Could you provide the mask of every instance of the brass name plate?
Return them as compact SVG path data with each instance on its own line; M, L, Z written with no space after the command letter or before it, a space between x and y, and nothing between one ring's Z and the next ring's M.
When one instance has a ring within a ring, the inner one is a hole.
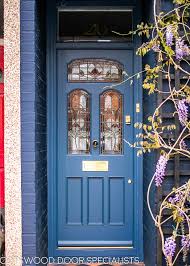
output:
M82 171L108 171L108 161L82 161Z

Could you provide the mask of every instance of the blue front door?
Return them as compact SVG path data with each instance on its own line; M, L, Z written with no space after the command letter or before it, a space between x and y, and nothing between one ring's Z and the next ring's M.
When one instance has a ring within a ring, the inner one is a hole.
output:
M122 82L126 77L125 70L130 76L133 71L133 50L58 50L57 55L57 115L55 119L57 119L57 197L56 201L57 207L56 227L57 247L64 249L84 248L88 249L93 248L100 249L105 246L105 250L114 249L130 249L134 248L135 229L134 200L134 174L133 155L134 151L125 143L124 139L133 143L133 98L134 88L127 82Z

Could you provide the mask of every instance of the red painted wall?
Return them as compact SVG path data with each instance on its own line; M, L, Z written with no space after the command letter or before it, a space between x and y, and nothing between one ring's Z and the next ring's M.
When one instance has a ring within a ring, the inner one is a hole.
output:
M4 85L3 80L0 80L0 208L4 208L4 169ZM4 74L4 47L2 46L0 46L0 69Z

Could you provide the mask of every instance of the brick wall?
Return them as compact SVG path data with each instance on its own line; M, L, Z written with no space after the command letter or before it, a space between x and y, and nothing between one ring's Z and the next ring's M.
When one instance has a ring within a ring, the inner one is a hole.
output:
M47 141L46 118L46 52L46 15L45 0L38 0L36 8L36 47L35 63L36 69L36 132L36 195L36 202L38 202L36 209L37 223L37 255L41 257L47 256L48 241L47 240L47 147L46 143Z
M31 1L23 0L21 2L21 124L22 130L21 134L22 152L22 201L23 223L23 256L47 256L47 195L46 150L46 95L45 72L46 65L45 60L45 21L43 21L45 17L45 9L43 6L44 1L32 0ZM40 11L44 12L40 15ZM43 34L39 33L43 30Z

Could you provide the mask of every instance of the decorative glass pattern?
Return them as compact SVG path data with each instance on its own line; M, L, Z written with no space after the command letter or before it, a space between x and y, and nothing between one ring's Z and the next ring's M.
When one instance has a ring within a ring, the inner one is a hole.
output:
M103 93L100 98L100 102L101 110L100 116L101 138L101 154L122 154L123 144L122 138L123 124L123 106L122 95L118 92L114 90L110 90Z
M88 154L90 151L90 105L89 101L90 101L88 93L82 90L78 89L77 89L73 91L68 95L68 153L71 154Z
M122 80L122 75L123 67L119 62L111 60L101 59L79 59L71 62L68 66L68 81L71 82L121 82Z

